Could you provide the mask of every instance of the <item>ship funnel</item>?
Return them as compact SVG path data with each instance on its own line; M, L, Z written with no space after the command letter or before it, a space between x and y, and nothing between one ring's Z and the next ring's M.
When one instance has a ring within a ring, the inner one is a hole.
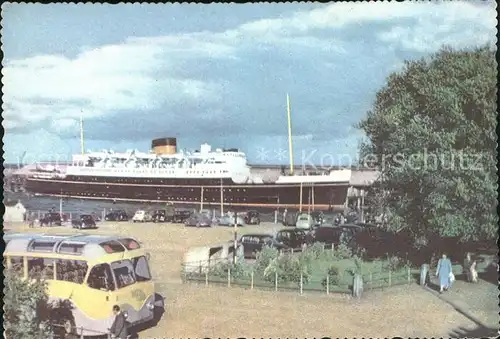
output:
M154 139L152 142L152 149L154 153L158 155L167 154L175 154L177 153L176 142L176 138L166 137L168 138L164 138Z

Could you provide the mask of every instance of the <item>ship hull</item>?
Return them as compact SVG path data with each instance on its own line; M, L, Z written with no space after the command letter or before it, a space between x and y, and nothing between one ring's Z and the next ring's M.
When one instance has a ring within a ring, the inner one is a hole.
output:
M100 200L144 202L170 202L189 205L198 204L219 206L222 202L225 206L256 208L306 208L311 207L318 210L329 210L341 208L345 203L349 182L335 183L324 182L320 183L266 184L236 184L230 179L200 179L188 181L166 181L155 178L141 178L140 180L131 178L91 177L84 180L80 177L67 177L63 179L52 179L32 178L26 179L26 191L39 195L58 196Z

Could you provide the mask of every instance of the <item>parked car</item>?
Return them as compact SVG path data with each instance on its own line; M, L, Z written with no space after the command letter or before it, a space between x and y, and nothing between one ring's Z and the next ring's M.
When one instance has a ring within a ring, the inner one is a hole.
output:
M91 214L93 215L91 215L93 219L95 222L99 222L101 221L101 217L96 213L95 212Z
M319 226L323 223L324 217L324 216L323 212L319 211L312 211L310 214L313 220L313 226Z
M244 217L244 222L249 225L259 225L261 221L260 220L260 216L259 212L255 211L256 210L251 210L246 213Z
M353 234L352 230L348 228L336 227L322 227L324 226L316 228L313 232L313 242L318 242L323 243L326 245L332 245L337 246L343 243L349 246L352 244L353 238Z
M311 215L306 213L303 213L299 215L296 222L296 226L297 228L306 229L312 229L315 223Z
M357 232L354 236L355 245L366 250L365 254L368 258L372 258L379 257L385 254L389 249L389 240L395 240L394 242L398 243L398 240L392 239L391 234L380 228L374 225L370 224L357 224L362 227L361 231Z
M311 245L313 239L309 233L302 229L294 228L296 229L283 229L277 232L276 237L275 237L278 242L286 246L287 249L300 250L305 246Z
M234 226L235 222L235 217L230 215L225 215L218 219L218 225L223 226ZM236 218L237 227L238 226L244 226L245 222L243 217L239 215Z
M40 226L45 226L43 225L51 226L55 225L60 226L62 225L62 221L61 216L59 213L54 212L51 212L47 213L39 220Z
M117 210L115 211L111 211L110 213L106 214L105 219L107 221L128 221L129 219L129 217L125 211L121 210Z
M82 229L86 229L97 228L95 221L92 215L84 214L78 216L72 220L72 227L75 228Z
M147 222L152 220L152 218L149 212L144 210L137 210L132 218L133 223L134 222Z
M276 239L272 234L247 234L240 237L239 244L243 245L244 251L244 255L245 259L255 259L257 255L262 249L265 245L275 248L279 250L286 248L286 245L279 243Z
M323 227L334 227L338 226L339 222L339 220L337 216L331 215L325 215L327 216L323 216L323 218L322 222L320 226Z
M363 230L363 227L359 225L355 224L343 224L338 226L339 227L346 231L350 233L350 235L354 237L355 235Z
M212 222L211 218L204 214L193 214L184 222L185 226L198 227L210 227L212 226Z
M153 214L152 215L152 221L156 223L159 222L165 222L166 220L166 210L162 209L160 210L155 210Z
M192 211L186 210L176 210L174 213L173 219L172 221L176 223L183 223L193 214Z

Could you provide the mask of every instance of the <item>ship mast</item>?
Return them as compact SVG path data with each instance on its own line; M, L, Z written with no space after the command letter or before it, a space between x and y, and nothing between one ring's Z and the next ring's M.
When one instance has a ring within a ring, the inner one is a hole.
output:
M84 135L83 122L83 118L84 117L80 116L80 145L82 157L84 154Z
M290 107L290 101L288 93L287 94L287 108L288 128L289 149L290 165L290 173L292 176L294 172L293 157L292 138L291 116Z

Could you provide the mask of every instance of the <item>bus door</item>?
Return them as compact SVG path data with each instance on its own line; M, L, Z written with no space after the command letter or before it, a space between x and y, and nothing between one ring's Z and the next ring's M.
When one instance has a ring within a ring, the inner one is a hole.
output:
M116 287L111 270L110 265L106 263L94 265L90 271L85 284L80 286L77 293L74 293L73 298L85 315L96 320L103 320L110 317L113 318L112 307L118 303L114 294Z
M122 304L127 304L133 307L137 311L141 308L146 300L149 296L148 294L141 290L140 286L137 286L137 281L133 263L129 260L122 260L111 263L111 268L113 272L117 286L116 296Z
M128 304L134 309L134 313L139 311L145 304L148 298L154 294L154 286L152 282L147 259L145 256L139 256L134 258L114 262L110 264L117 286L116 294L120 305ZM133 318L136 317L131 314L129 321L132 322L139 320Z

